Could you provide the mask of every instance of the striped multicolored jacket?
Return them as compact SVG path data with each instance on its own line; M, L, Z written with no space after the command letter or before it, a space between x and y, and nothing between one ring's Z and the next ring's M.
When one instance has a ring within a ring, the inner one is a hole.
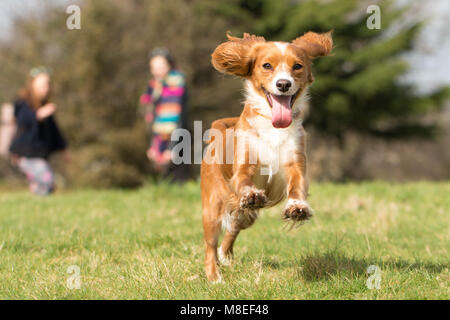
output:
M146 93L141 96L140 102L144 109L145 120L149 127L153 136L151 148L155 151L162 154L165 150L170 149L173 144L170 143L170 138L173 131L178 128L182 127L185 120L186 89L184 76L180 71L172 70L163 81L158 81L154 79L150 80Z

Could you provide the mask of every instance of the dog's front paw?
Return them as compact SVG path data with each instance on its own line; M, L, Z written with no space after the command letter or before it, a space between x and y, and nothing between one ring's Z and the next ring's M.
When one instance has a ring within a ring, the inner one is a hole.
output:
M240 208L243 209L258 209L264 207L266 204L268 199L263 190L260 190L253 187L246 187L243 191L240 197Z
M223 247L219 247L218 250L218 259L221 265L228 266L232 266L233 256L231 252L225 253L222 248Z
M309 205L306 201L302 200L289 199L287 203L286 208L284 212L284 218L285 220L289 220L297 222L307 220L313 215L313 211Z

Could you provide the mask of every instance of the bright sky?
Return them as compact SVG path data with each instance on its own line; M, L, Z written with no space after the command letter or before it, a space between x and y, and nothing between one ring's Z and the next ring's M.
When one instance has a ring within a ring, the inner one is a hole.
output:
M426 19L427 23L420 36L417 42L416 49L408 58L412 68L408 78L412 80L419 85L420 90L425 92L441 85L450 85L450 29L448 25L450 22L450 1L446 0L420 1L422 0L409 0L405 2L413 2L420 6L416 16Z
M4 38L8 36L11 30L11 25L12 19L16 16L25 15L30 12L38 12L47 6L55 4L58 4L63 6L78 2L78 0L0 0L0 38Z
M400 4L407 3L411 3L419 8L412 14L420 18L427 18L428 22L419 39L416 51L408 56L412 69L406 79L413 81L417 84L420 90L425 92L441 85L450 85L450 28L447 27L450 20L450 0L433 0L431 5L431 1L411 0L398 0ZM37 12L45 6L54 3L62 5L76 4L79 0L1 0L0 9L0 38L5 38L10 34L11 23L13 16L27 14L27 12Z

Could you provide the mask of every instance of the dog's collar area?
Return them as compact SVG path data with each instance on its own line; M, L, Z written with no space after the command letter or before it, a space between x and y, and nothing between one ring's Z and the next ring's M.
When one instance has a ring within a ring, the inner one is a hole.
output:
M271 118L273 117L268 116L258 112L259 111L253 110L253 113L254 111L257 115L269 120L273 119Z

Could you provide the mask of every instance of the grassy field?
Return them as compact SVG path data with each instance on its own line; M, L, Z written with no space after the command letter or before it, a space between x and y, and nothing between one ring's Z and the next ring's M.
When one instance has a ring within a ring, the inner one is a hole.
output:
M240 234L235 247L236 259L232 267L222 268L224 283L211 285L206 281L203 270L203 251L199 184L191 183L181 187L162 185L150 185L135 191L111 190L107 191L85 190L59 193L49 198L36 198L23 191L0 191L0 299L449 299L450 199L450 183L432 183L392 184L375 182L359 184L312 184L310 202L317 214L311 221L297 229L287 232L281 219L281 207L263 211L253 227ZM380 290L370 289L365 285L368 278L367 269L372 264L381 270ZM74 276L68 272L73 264L80 269L81 289L69 289L67 285Z

